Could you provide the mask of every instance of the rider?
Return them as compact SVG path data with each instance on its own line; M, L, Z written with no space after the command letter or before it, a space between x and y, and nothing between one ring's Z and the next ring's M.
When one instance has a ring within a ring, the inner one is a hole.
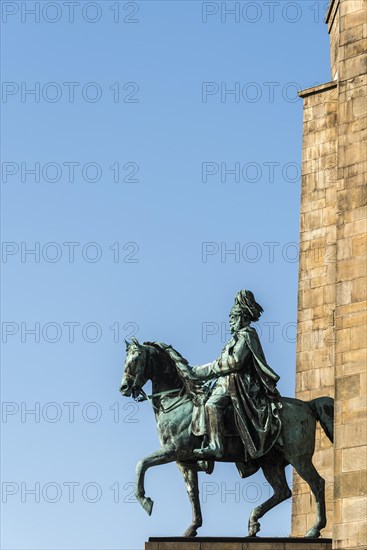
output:
M219 359L206 365L193 367L193 375L202 380L218 379L205 406L206 417L209 430L209 442L207 446L194 451L199 456L220 458L223 454L224 431L223 416L225 410L231 402L233 403L237 427L245 448L252 458L257 458L267 453L278 438L281 426L278 411L281 407L279 401L280 395L276 387L279 377L267 364L256 330L250 326L251 321L258 321L263 310L255 300L253 293L247 290L242 290L237 293L230 315L230 328L233 335L224 348Z

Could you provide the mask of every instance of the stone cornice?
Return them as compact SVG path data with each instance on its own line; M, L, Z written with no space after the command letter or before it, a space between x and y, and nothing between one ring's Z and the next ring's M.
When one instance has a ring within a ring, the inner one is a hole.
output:
M334 80L329 82L312 87L299 91L298 94L300 97L304 98L308 96L323 92L330 89L336 88L338 84L338 80Z

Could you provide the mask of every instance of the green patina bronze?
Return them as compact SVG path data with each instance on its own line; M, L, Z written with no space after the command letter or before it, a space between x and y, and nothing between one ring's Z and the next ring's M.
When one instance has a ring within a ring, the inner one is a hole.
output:
M259 519L269 510L292 495L285 477L285 467L290 463L311 488L316 500L316 520L305 536L315 538L320 536L320 531L326 524L324 482L312 464L315 442L316 421L319 421L329 439L333 440L333 398L321 397L309 402L280 396L276 386L279 377L267 364L256 330L249 324L259 319L263 310L250 291L242 290L236 296L230 315L231 338L218 359L205 365L193 367L171 346L156 342L139 343L134 337L127 347L125 369L120 388L121 393L141 401L150 399L153 407L162 448L137 463L136 497L148 514L152 513L153 501L145 496L144 481L145 472L150 467L175 461L183 474L192 506L193 519L184 536L195 536L202 520L198 491L198 472L212 473L216 461L235 463L241 477L248 477L261 468L266 478L274 490L274 495L251 512L247 533L253 537L260 529ZM150 397L145 394L143 387L148 380L152 381L153 392Z

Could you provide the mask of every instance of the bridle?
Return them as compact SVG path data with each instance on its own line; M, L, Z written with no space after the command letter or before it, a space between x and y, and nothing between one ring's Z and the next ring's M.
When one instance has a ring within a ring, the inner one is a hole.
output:
M177 388L154 393L149 395L140 386L139 392L137 396L132 398L137 402L150 401L153 409L157 412L165 413L170 411L179 406L184 399L188 398L188 395L183 395L179 401L177 401L172 405L165 409L161 403L161 409L156 407L153 402L153 398L155 397L168 395L174 393L180 392L182 388ZM138 367L138 371L135 376L129 373L125 372L124 376L128 379L133 380L133 388L136 381L142 378L145 370L145 364L144 367Z

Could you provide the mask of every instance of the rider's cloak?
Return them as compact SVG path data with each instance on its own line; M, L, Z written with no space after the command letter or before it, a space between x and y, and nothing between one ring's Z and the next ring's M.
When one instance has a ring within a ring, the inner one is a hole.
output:
M241 358L241 348L246 348L251 352L244 354L242 369L230 374L228 388L235 412L236 423L242 440L246 449L252 458L258 458L266 454L274 444L280 434L281 424L278 412L281 407L279 400L281 396L275 386L280 377L267 364L261 344L255 329L251 327L246 327L235 334L233 340L239 339L234 344L232 349Z
M219 359L203 367L195 367L194 372L201 369L206 371L208 379L218 377L218 385L226 387L226 393L230 396L234 409L236 422L240 436L246 450L252 458L259 458L268 452L278 438L281 427L281 423L278 412L281 407L280 395L276 387L279 377L267 363L257 332L253 327L247 326L236 332L224 348Z

